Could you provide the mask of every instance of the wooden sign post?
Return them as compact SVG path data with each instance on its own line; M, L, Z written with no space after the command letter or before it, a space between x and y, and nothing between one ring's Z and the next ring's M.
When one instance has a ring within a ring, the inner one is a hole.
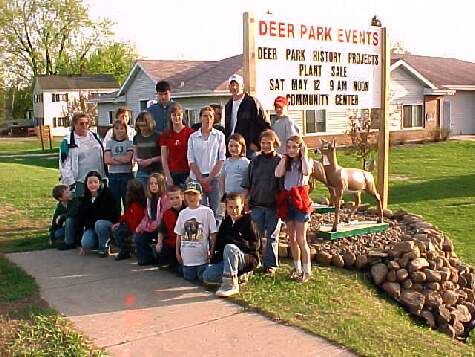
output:
M41 142L42 147L42 151L45 151L45 141L48 140L49 142L49 149L52 150L52 137L51 130L49 125L40 125L39 128L39 134Z
M293 19L281 18L268 14L243 13L244 88L248 93L257 97L262 104L265 110L273 110L273 101L278 95L287 97L289 111L301 110L305 111L322 109L343 110L360 110L380 107L381 111L378 141L377 186L382 199L383 208L387 208L388 200L389 136L388 113L389 106L390 56L387 29L375 26L359 28L344 25L323 24L313 17L305 19Z

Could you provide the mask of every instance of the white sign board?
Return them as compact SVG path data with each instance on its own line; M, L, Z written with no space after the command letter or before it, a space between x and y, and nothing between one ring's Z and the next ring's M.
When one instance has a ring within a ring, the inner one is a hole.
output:
M382 42L381 29L376 27L362 28L317 24L313 21L299 21L277 18L271 15L263 15L255 17L255 56L256 96L266 110L273 109L274 99L278 96L286 96L291 110L297 110L331 108L379 108L381 104L381 64Z

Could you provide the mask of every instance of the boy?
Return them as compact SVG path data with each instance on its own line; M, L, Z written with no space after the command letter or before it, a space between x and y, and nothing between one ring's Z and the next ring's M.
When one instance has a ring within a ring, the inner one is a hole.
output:
M299 135L299 130L295 122L286 115L287 101L286 97L279 96L274 100L274 105L276 116L276 121L272 124L272 128L278 137L280 142L280 146L275 150L280 154L285 154L286 148L287 139L292 136Z
M186 203L188 207L184 209L179 213L175 229L177 235L176 244L176 258L178 262L182 264L184 279L191 281L198 279L202 281L202 275L209 261L213 254L217 231L215 218L212 210L208 207L200 205L202 193L202 188L200 184L196 182L189 182L184 193Z
M167 190L167 195L171 204L171 208L170 208L164 212L162 220L158 228L158 237L156 247L157 259L158 265L162 266L165 265L169 265L169 269L173 271L177 270L179 264L176 258L176 240L177 236L174 231L179 213L185 208L183 192L179 186L170 186Z
M226 213L228 214L220 226L218 234L213 264L207 267L203 275L203 281L208 284L221 283L221 287L216 292L217 296L227 297L239 293L238 273L242 277L248 276L259 263L258 254L259 241L253 228L251 218L249 214L243 214L244 210L244 199L240 193L230 193L225 197Z
M64 239L66 234L66 222L68 218L69 208L72 198L72 193L67 185L56 185L52 191L52 195L58 202L57 206L54 212L51 226L49 230L50 236L50 245L54 245L56 241L60 239Z

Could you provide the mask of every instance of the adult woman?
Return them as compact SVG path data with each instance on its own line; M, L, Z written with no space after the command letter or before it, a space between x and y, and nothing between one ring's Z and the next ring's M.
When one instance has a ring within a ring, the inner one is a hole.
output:
M185 126L183 123L184 112L182 106L176 102L171 110L171 122L170 129L166 129L160 136L162 162L164 174L168 185L176 185L183 188L185 185L185 181L188 177L190 171L187 159L187 151L188 139L194 130Z
M136 176L143 184L146 188L148 178L151 173L157 172L161 173L162 170L159 141L159 135L155 131L155 122L150 113L143 111L136 117L136 129L137 133L133 140L134 158L138 165L138 170Z
M212 108L208 106L200 109L200 117L202 124L201 129L191 134L188 143L187 157L191 172L190 177L200 183L204 190L201 203L210 207L213 211L215 218L218 218L219 201L220 197L217 178L224 163L226 150L224 134L213 128L214 118L214 112Z
M89 130L90 118L86 113L78 112L73 115L71 123L72 129L64 138L60 146L59 153L59 168L61 175L61 182L74 190L74 196L70 224L75 226L76 222L74 218L77 209L77 199L84 197L85 187L85 178L89 171L98 171L103 178L105 175L104 158L104 149L98 136ZM67 249L74 248L76 242L76 238L74 234L69 234L65 236L64 245L59 246L59 249ZM66 230L70 232L75 232L75 227Z

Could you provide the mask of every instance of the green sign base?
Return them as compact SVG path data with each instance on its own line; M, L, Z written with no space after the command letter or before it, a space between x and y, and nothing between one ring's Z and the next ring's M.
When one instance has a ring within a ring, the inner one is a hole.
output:
M335 207L313 203L312 206L314 210L313 212L316 213L321 213L319 214L333 212L335 211Z
M332 224L324 224L320 226L320 229L317 233L317 237L322 238L333 240L341 238L371 233L380 232L384 231L388 229L389 225L388 223L378 223L374 221L355 221L348 223L339 223L337 232L331 232Z

